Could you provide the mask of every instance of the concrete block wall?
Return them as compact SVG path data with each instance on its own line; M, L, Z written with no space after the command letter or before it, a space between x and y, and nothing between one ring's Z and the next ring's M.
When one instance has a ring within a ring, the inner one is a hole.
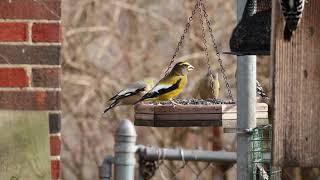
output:
M61 178L60 168L60 162L61 140L60 136L61 122L61 116L60 95L61 89L60 85L61 69L60 51L61 47L61 0L0 0L0 109L25 111L29 110L38 111L47 111L49 116L50 142L51 175L53 180L57 180Z

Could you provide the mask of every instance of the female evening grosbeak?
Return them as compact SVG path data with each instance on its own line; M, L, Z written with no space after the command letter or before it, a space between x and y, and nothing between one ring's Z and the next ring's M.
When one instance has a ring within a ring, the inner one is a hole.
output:
M193 70L194 68L192 65L187 62L178 62L172 69L170 73L163 78L147 93L140 99L135 103L135 104L144 100L149 99L150 99L156 102L169 100L173 102L172 100L178 96L183 90L185 86L187 83L187 74L188 72Z
M110 105L104 112L105 113L114 107L118 105L132 105L138 100L154 86L155 82L156 81L152 78L146 78L146 79L130 84L126 88L122 90L114 96L108 100L111 101L112 101Z
M217 99L219 95L220 91L220 84L218 76L218 72L213 73L211 74L208 72L202 77L198 83L199 83L198 88L199 95L201 99ZM211 88L211 82L213 83Z

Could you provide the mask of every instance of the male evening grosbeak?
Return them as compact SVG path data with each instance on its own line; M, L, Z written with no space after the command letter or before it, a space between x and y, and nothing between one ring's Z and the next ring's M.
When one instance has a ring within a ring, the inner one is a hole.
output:
M149 99L150 99L155 102L164 101L172 101L174 104L173 99L175 98L182 92L187 83L187 76L188 72L193 70L194 68L190 63L183 61L185 62L179 62L175 64L175 65L170 72L170 73L163 78L147 93L140 99L135 103L135 104L144 100Z

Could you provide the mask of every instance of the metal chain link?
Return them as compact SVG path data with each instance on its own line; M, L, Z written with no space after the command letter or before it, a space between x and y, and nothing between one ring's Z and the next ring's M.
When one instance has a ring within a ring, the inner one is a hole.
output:
M202 30L202 38L204 47L204 51L206 56L207 61L208 73L210 77L210 84L211 92L214 98L212 99L217 99L214 96L214 81L213 74L210 62L210 58L209 56L207 44L206 35L204 24L202 11L204 10L199 5L199 12L200 22ZM197 0L197 3L202 4L202 0Z
M198 180L201 176L204 171L206 171L207 168L210 167L210 163L206 163L208 164L203 168L198 171L193 169L190 165L187 165L191 170L193 173L194 175L195 173L196 177L194 180Z
M206 8L202 0L200 0L200 5L202 10L204 14L205 19L208 27L211 39L213 44L213 48L215 49L217 58L218 58L218 62L220 66L220 70L223 76L224 81L227 88L228 94L232 101L234 101L232 94L232 93L228 79L226 73L225 73L226 71L223 65L220 53L218 49L218 47L216 43L215 38L213 34L213 31L211 27L211 23L209 19L208 20L208 15L206 11Z
M183 165L180 166L177 171L174 172L167 164L163 163L164 167L173 175L169 178L169 180L173 180L176 179L177 175L183 170L188 163L189 162L184 162ZM164 176L162 172L162 177Z
M184 169L184 168L188 168L195 176L196 177L192 180L198 180L209 167L213 167L211 163L210 162L205 165L204 167L197 170L190 166L189 162L182 163L184 164L178 168L176 171L172 170L172 167L171 167L162 161L161 163L158 163L158 168L160 177L164 180L173 180L177 179L179 175ZM168 172L171 174L170 177L166 176L164 172L161 170L161 166Z
M171 68L179 51L183 46L183 41L184 43L185 36L188 32L191 25L190 23L192 22L193 18L194 14L195 16L196 11L199 7L200 4L197 2L195 5L193 10L192 11L192 15L188 18L188 22L186 23L185 28L181 37L180 36L180 41L179 41L177 46L167 68L165 72L165 75L163 76L167 76L169 72L169 71Z

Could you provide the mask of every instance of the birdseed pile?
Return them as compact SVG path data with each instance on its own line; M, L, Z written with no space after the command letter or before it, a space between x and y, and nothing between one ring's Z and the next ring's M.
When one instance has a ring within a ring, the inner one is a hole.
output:
M213 99L205 99L207 100L199 99L177 99L173 101L178 104L174 104L173 102L169 101L161 101L160 103L156 103L150 102L147 104L162 105L195 105L209 105L226 104L235 104L235 102L231 100Z

